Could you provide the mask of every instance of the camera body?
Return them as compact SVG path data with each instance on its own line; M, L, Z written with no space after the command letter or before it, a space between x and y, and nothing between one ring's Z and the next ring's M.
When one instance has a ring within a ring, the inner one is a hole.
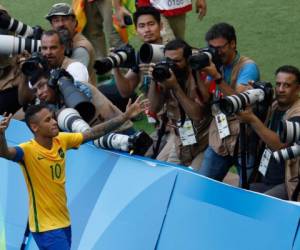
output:
M227 96L219 100L219 106L221 111L226 115L231 115L242 110L246 108L247 106L252 105L258 102L262 102L266 105L270 105L273 99L273 88L271 83L262 81L258 81L254 83L253 87L254 88L238 94L237 95Z
M209 47L205 48L203 48L198 50L191 55L188 60L190 67L194 70L200 70L210 65L210 61L211 61L216 65L217 69L219 69L221 65L221 61L217 50L213 48Z
M170 70L171 69L174 73L178 67L177 66L175 62L169 58L165 58L156 64L153 69L152 74L153 80L158 82L162 82L171 77Z
M98 60L95 61L94 68L95 69L97 74L101 75L106 73L110 71L111 69L116 67L129 68L135 65L136 65L136 60L135 51L134 49L131 45L127 44L123 46L114 50L108 57Z
M29 58L23 63L22 67L22 71L25 75L33 77L31 76L34 76L37 72L38 71L47 71L48 69L48 63L46 58L39 52L33 52L30 58Z

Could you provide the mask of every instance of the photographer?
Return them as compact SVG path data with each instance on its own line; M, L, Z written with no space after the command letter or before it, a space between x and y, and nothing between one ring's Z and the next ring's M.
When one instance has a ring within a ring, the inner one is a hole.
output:
M286 143L281 142L278 134L280 122L286 120L296 122L300 122L300 101L299 97L300 89L300 72L298 68L289 65L285 65L278 68L275 73L276 77L275 91L276 95L276 99L272 106L272 108L269 121L267 126L260 121L257 117L250 109L239 113L238 117L240 121L247 123L253 128L260 138L266 145L259 167L259 170L262 175L262 179L260 183L252 183L249 189L260 192L264 192L272 196L284 199L290 198L296 185L299 180L298 175L299 161L299 157L294 160L288 160L285 162L277 163L275 159L270 154L270 150L273 151L287 147Z
M83 63L87 67L90 79L89 78L89 82L96 86L96 77L93 66L94 64L94 58L95 52L93 47L91 43L80 33L76 32L77 20L73 10L69 4L65 3L58 3L53 5L46 16L46 18L50 23L53 29L58 31L61 30L68 30L69 33L72 40L72 54L70 58Z
M219 23L212 26L206 34L205 40L210 48L216 51L222 63L218 68L212 61L209 66L203 69L209 76L207 82L216 82L216 88L214 92L214 99L217 100L223 95L230 95L242 92L249 88L248 83L251 80L255 81L259 80L259 72L257 66L253 60L241 55L237 50L237 41L234 27L226 23ZM204 159L200 168L200 174L217 180L222 181L226 175L230 167L234 164L239 166L237 152L239 132L240 125L238 120L233 116L226 117L219 109L216 105L212 105L212 112L215 119L212 120L209 130L209 147L205 150ZM226 129L221 130L220 127L225 127Z
M118 109L99 91L92 85L88 83L81 82L75 81L76 87L89 96L90 99L95 108L95 114L89 122L89 125L92 126L101 123L119 115L123 113ZM49 85L49 79L50 75L48 71L44 71L37 77L35 82L31 82L31 88L35 94L37 101L50 104L58 110L65 107L65 100L63 100L61 94L57 88ZM126 134L131 134L134 132L132 128L132 123L128 121L119 129ZM70 79L72 81L74 80Z
M37 55L35 58L32 58L33 64L39 65L44 68L48 69L62 68L66 70L72 75L75 80L83 82L88 82L89 77L88 72L85 66L81 63L71 59L65 56L65 47L61 36L58 32L53 30L44 31L41 38L41 52L42 56ZM25 105L31 102L34 98L33 92L28 90L28 84L20 84L18 92L19 92L19 101L21 105ZM35 74L35 70L33 67L32 74L33 75Z
M18 100L18 86L26 83L26 77L22 73L20 67L21 55L11 57L7 55L0 55L0 114L3 114L4 112L15 113L21 106ZM7 10L2 6L0 4L0 14L3 13L7 14ZM0 30L0 34L7 34L6 30Z
M155 8L151 7L140 7L134 14L134 21L136 28L137 33L141 40L145 43L162 44L163 42L160 33L162 27L161 23L160 14ZM119 68L114 68L113 71L117 87L122 97L126 98L130 96L134 91L143 78L143 74L147 73L149 68L149 64L140 63L138 62L139 65L132 68L124 75Z
M171 134L168 138L165 146L157 157L158 160L164 160L170 162L179 163L188 166L198 167L201 159L202 153L207 146L207 141L208 127L210 119L209 110L196 101L200 99L202 94L197 88L196 84L197 80L188 64L188 59L192 52L190 47L187 43L180 39L176 39L166 44L164 52L166 60L159 63L154 66L152 73L153 80L150 86L148 96L150 103L150 110L156 113L160 111L166 115L169 123L167 124L171 129Z
M64 47L57 31L48 31L43 33L41 43L42 41L42 55L46 58L47 64L50 69L62 68L69 72L75 80L80 82L90 90L92 94L92 101L96 109L96 113L94 121L91 125L102 122L106 120L116 116L122 113L119 109L115 106L95 87L87 82L86 75L87 71L84 65L78 62L75 62L64 55ZM34 102L34 98L38 96L30 89L28 84L21 84L20 87L19 93L23 93L29 90L31 91L31 96L20 95L21 97L22 105L26 105L27 103ZM132 122L127 122L124 130L132 127ZM37 81L37 77L35 77L34 82L30 83L32 87ZM75 72L71 67L75 65ZM82 71L83 68L83 74L80 74Z

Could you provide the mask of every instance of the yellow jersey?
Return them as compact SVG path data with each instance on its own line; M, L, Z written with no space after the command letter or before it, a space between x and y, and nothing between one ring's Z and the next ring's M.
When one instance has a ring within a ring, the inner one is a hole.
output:
M30 231L35 232L42 232L69 226L70 222L69 212L67 206L67 200L65 186L65 160L66 150L73 148L77 148L83 141L83 135L80 133L60 133L55 137L53 139L52 148L49 150L40 145L33 139L30 141L23 143L16 147L17 155L15 160L22 166L23 176L24 174L29 195L29 223Z

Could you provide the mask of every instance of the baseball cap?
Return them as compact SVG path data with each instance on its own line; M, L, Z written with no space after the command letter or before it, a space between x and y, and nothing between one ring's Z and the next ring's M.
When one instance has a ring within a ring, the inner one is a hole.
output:
M51 18L54 16L75 16L74 12L72 8L69 4L65 3L58 3L53 5L48 13L45 17L47 20L51 21Z
M0 11L8 12L7 11L7 9L5 8L3 8L5 7L0 4Z

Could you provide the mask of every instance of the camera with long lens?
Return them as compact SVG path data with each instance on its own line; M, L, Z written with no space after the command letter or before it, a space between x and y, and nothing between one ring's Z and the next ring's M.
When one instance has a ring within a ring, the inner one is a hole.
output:
M144 43L140 48L139 53L139 57L141 62L144 63L156 63L160 61L164 58L164 50L165 46L156 44Z
M200 49L195 52L190 56L188 60L190 67L194 70L200 70L208 66L209 66L211 61L215 64L217 68L220 68L221 64L221 61L217 50L211 47L207 47L207 48Z
M94 68L95 69L97 74L101 75L106 73L110 71L111 69L116 67L129 68L135 65L136 63L135 49L130 45L128 44L114 50L108 57L98 60L95 61Z
M29 58L23 63L22 67L22 71L25 75L29 76L33 76L39 71L47 71L48 69L48 64L47 60L41 53L37 52L33 52L30 58Z
M290 121L284 120L286 121L281 121L279 125L279 132L280 140L283 142L291 143L293 142L300 141L300 123L298 122Z
M277 151L273 152L273 156L278 163L293 159L299 156L300 156L300 142L298 141L291 146Z
M58 126L61 130L69 132L84 132L89 130L90 128L89 124L81 117L78 111L73 108L64 108L58 113L57 118Z
M140 131L130 136L122 134L114 133L109 133L95 140L94 141L94 145L101 148L119 150L127 152L131 152L138 155L144 155L145 153L152 144L152 140L146 132ZM89 125L81 116L78 111L72 108L64 108L58 113L57 118L59 128L64 131L71 132L83 132L87 131L91 129Z
M158 82L162 82L171 77L170 69L174 72L176 71L177 67L176 63L171 59L170 58L166 58L156 64L153 69L152 74L153 80Z
M15 55L20 54L26 50L26 51L30 53L37 52L41 51L41 42L42 41L29 38L15 37L16 36L6 35L0 35L0 45L1 43L0 50L0 55Z
M23 37L32 37L36 39L40 39L43 31L40 26L32 27L21 22L11 17L8 13L4 11L0 11L0 27L1 29L9 31L14 32L19 35Z
M88 122L94 117L95 113L95 107L88 97L77 88L74 84L74 79L66 70L62 69L54 69L50 71L50 75L48 83L49 86L58 91L61 95L66 107L73 108L77 110L82 118L87 122Z
M98 139L94 140L94 144L98 147L110 149L119 150L125 151L133 153L137 155L144 155L150 146L152 145L153 141L149 135L145 132L143 131L139 131L134 134L129 136L127 135L114 133L110 133L101 137Z
M240 93L236 95L227 96L219 100L219 106L221 111L226 115L231 115L244 109L248 106L257 103L262 103L262 102L266 105L270 105L273 99L273 91L272 84L268 82L260 81L258 81L253 84L253 89L248 90L244 92Z

